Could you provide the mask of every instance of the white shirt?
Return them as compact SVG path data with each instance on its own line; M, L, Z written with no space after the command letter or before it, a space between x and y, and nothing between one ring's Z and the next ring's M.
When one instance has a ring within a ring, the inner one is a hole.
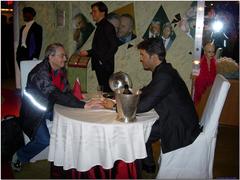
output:
M165 48L166 48L170 40L170 37L166 39L162 36L163 41Z
M159 37L159 34L153 33L150 31L149 32L149 38L155 38Z
M30 28L34 22L34 20L27 22L25 27L22 32L21 46L25 47L26 48L27 48L26 41L26 37L27 39L28 32Z

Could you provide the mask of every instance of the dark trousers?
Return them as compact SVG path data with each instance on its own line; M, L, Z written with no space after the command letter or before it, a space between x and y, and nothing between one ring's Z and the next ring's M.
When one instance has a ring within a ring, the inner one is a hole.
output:
M17 57L16 57L19 68L20 70L20 62L24 60L30 60L28 54L28 49L24 47L20 46L22 47L18 47L17 52Z
M158 120L153 124L150 135L147 142L146 141L146 146L147 156L144 160L143 158L143 164L146 166L151 166L155 165L154 156L153 158L152 144L160 139L161 135L160 128L160 121Z
M48 146L50 141L50 136L48 128L46 124L46 120L43 120L41 123L40 127L38 129L34 138L35 139L30 140L26 145L22 147L17 151L17 155L18 159L19 160L23 163L29 162L32 158L38 154Z
M106 92L112 92L112 91L109 85L109 79L110 77L113 73L113 71L110 72L105 70L103 67L99 67L95 69L96 77L97 77L98 85L103 87L103 91Z

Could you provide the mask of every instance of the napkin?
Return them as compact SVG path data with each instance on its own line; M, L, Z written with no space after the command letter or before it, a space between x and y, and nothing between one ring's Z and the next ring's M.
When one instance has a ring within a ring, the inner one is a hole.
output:
M73 90L73 94L77 99L81 100L84 99L84 98L81 91L81 87L80 83L79 78L77 78L74 83L73 89L72 92Z

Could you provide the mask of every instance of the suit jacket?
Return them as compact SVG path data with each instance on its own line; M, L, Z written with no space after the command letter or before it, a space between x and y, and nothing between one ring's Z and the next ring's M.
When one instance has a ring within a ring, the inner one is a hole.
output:
M116 32L114 26L105 18L100 21L101 22L96 23L97 28L96 29L93 39L92 44L92 49L88 50L88 53L91 58L92 68L94 71L98 68L102 68L106 71L109 72L113 72L114 70L114 56L118 48Z
M21 45L22 35L23 30L25 27L25 25L21 27L20 31L19 44L17 50L17 59L18 61L25 60L33 60L31 59L36 58L38 59L40 55L42 44L42 27L38 24L35 21L30 28L27 35L26 42L27 47L26 49L26 53L22 53Z
M192 143L196 138L201 131L200 127L199 127L197 114L195 110L194 105L188 90L184 82L181 78L176 70L168 63L162 63L156 67L152 75L152 80L147 86L142 89L142 93L140 99L137 110L138 113L148 111L154 108L159 116L160 126L159 131L161 139L161 145L163 153L164 153L186 146Z
M118 39L118 46L120 46L136 38L137 36L135 34L131 34L131 39L127 41L124 40L124 41L119 38Z

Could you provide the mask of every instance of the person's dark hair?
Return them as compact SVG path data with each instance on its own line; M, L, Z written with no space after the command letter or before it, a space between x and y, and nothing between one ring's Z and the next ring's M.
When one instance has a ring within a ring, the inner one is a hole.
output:
M165 55L166 57L166 52L163 42L164 41L160 38L149 38L139 43L137 46L138 49L142 49L146 51L150 56L156 54L157 54L160 60L160 61L165 62L166 62Z
M24 12L22 13L31 13L33 16L34 18L36 15L36 11L31 7L24 7L22 11Z
M45 51L45 59L49 59L47 58L51 55L55 55L56 51L57 48L60 47L64 48L63 44L59 43L55 43L48 45Z
M102 3L104 2L98 1L100 2L97 2L91 5L91 8L95 7L94 6L98 7L99 11L101 12L105 12L105 18L108 14L108 9L106 5L107 4Z

